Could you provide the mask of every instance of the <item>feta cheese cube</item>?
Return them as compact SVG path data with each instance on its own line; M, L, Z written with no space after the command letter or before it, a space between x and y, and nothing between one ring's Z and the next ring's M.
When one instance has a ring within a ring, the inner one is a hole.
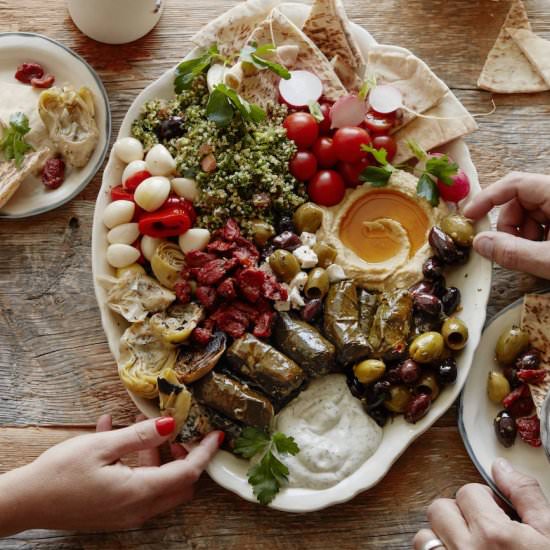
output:
M308 246L302 245L293 251L294 256L297 258L300 264L303 269L308 269L312 268L316 266L318 262L318 258L315 252Z

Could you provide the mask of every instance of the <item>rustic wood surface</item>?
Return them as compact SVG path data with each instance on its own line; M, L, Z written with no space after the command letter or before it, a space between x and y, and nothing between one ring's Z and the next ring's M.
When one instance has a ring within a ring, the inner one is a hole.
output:
M116 426L128 424L137 412L119 382L101 326L93 289L90 261L91 226L95 199L101 181L101 171L87 189L69 204L53 212L27 220L0 223L0 473L30 461L48 447L70 436L90 430L100 413L112 412ZM195 501L138 529L110 534L31 531L0 541L0 549L14 548L166 548L332 548L336 543L340 548L406 549L416 531L425 524L425 508L435 496L452 496L462 483L481 480L467 455L457 430L456 406L404 453L381 484L350 502L310 515L291 515L252 505L218 487L205 476L200 482ZM386 0L382 2L345 1L350 18L371 31L378 41L406 46L425 60L453 89L472 112L486 112L490 106L490 94L475 89L477 77L508 10L509 0ZM126 110L138 92L172 66L188 51L192 34L215 16L232 6L235 0L207 0L203 2L168 1L161 23L148 36L128 46L106 46L87 39L72 25L63 0L50 0L47 5L31 0L0 0L0 31L33 31L51 36L83 55L100 74L109 94L113 115L113 140ZM550 93L494 97L498 109L492 116L479 119L480 130L467 139L483 185L489 184L510 170L548 171L550 152ZM489 315L531 290L548 283L495 268ZM525 0L534 30L550 39L550 7L547 0Z

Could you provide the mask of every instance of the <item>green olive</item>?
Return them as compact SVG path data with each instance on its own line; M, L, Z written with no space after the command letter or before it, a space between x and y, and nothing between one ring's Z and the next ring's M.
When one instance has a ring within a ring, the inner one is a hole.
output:
M306 202L299 207L294 213L293 218L293 222L299 234L300 233L304 232L315 233L321 225L323 218L323 210L317 205L310 202Z
M464 348L467 342L469 334L468 328L461 319L454 317L449 317L444 322L441 329L441 333L448 348L455 351Z
M496 357L499 363L506 365L512 364L516 359L529 345L529 335L518 327L513 325L512 327L504 331L500 336L495 347Z
M445 346L443 336L437 332L426 332L417 336L410 345L409 352L411 358L419 363L430 363L435 362L441 358L444 352Z
M433 402L437 398L440 392L440 387L435 377L431 374L424 374L419 380L416 385L417 391L424 393L429 393Z
M404 413L412 397L410 389L403 385L396 385L389 388L390 395L389 399L384 401L384 406L389 410L396 413Z
M381 378L386 369L384 362L376 359L369 359L360 362L353 367L354 374L360 383L365 384L369 384Z
M274 273L281 279L286 282L290 282L299 271L301 270L300 265L296 257L291 252L281 249L279 249L274 251L269 258L269 264Z
M318 258L318 267L326 268L333 263L337 255L337 250L333 246L323 243L318 242L313 246L313 250L316 254Z
M452 238L455 243L461 246L468 247L472 245L475 233L474 227L470 221L464 217L458 214L450 214L443 219L440 224L440 228L448 235Z
M309 272L307 281L304 290L305 296L310 299L316 299L323 298L327 293L329 289L330 283L328 275L324 268L316 267Z
M488 396L491 401L496 404L502 404L503 399L509 394L511 390L510 383L502 373L494 371L491 371L488 376L487 389Z
M254 240L257 245L263 247L276 233L274 227L270 224L266 222L259 220L254 220L251 227Z

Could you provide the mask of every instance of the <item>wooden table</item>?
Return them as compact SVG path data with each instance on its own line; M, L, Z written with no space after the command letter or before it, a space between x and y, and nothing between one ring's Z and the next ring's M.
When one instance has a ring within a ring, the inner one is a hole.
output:
M87 189L69 204L53 212L27 220L0 223L0 473L30 461L48 447L64 439L93 429L96 417L110 411L117 426L130 423L137 412L118 379L102 328L93 290L90 260L91 226L95 200L101 181L101 171ZM307 515L290 515L251 504L222 489L204 475L193 502L151 522L139 529L108 534L29 531L0 542L0 548L195 548L333 548L409 549L411 538L425 523L425 507L437 496L451 497L463 483L482 481L466 453L456 427L457 416L455 406L440 421L409 448L379 485L343 505ZM405 46L425 60L451 87L472 113L487 112L490 107L490 94L475 89L477 77L508 10L509 0L387 0L380 2L344 0L350 17L369 30L379 42ZM50 0L47 5L33 0L0 0L0 31L31 31L45 34L69 46L87 59L104 80L111 102L115 137L124 114L137 93L187 53L193 32L231 6L236 0L208 0L201 2L170 0L159 26L145 38L126 46L101 45L86 38L72 25L63 0ZM511 170L547 171L550 163L550 93L494 97L498 109L492 116L478 119L481 129L467 140L484 186ZM530 290L544 286L544 282L495 268L489 315ZM547 0L525 0L535 30L550 39L550 9Z

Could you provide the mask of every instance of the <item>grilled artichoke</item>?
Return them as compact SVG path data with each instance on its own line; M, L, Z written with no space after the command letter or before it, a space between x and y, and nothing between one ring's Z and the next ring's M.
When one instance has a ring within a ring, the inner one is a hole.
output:
M185 264L185 256L177 244L165 241L158 245L151 259L151 267L154 274L161 284L170 289L173 289L175 284L179 277L181 271Z
M151 317L150 322L151 329L168 344L178 344L182 343L188 339L194 329L201 320L203 315L203 309L197 303L189 303L187 304L174 304L165 311L161 313L157 313Z
M191 405L192 396L185 386L179 383L176 373L173 369L167 368L162 371L157 380L159 392L159 402L161 415L173 417L176 423L176 428L174 431L174 437L178 434L188 417Z
M179 348L175 369L179 381L190 384L200 379L213 369L216 365L225 351L226 347L226 335L222 332L216 332L207 345L194 347L188 346L183 346Z

